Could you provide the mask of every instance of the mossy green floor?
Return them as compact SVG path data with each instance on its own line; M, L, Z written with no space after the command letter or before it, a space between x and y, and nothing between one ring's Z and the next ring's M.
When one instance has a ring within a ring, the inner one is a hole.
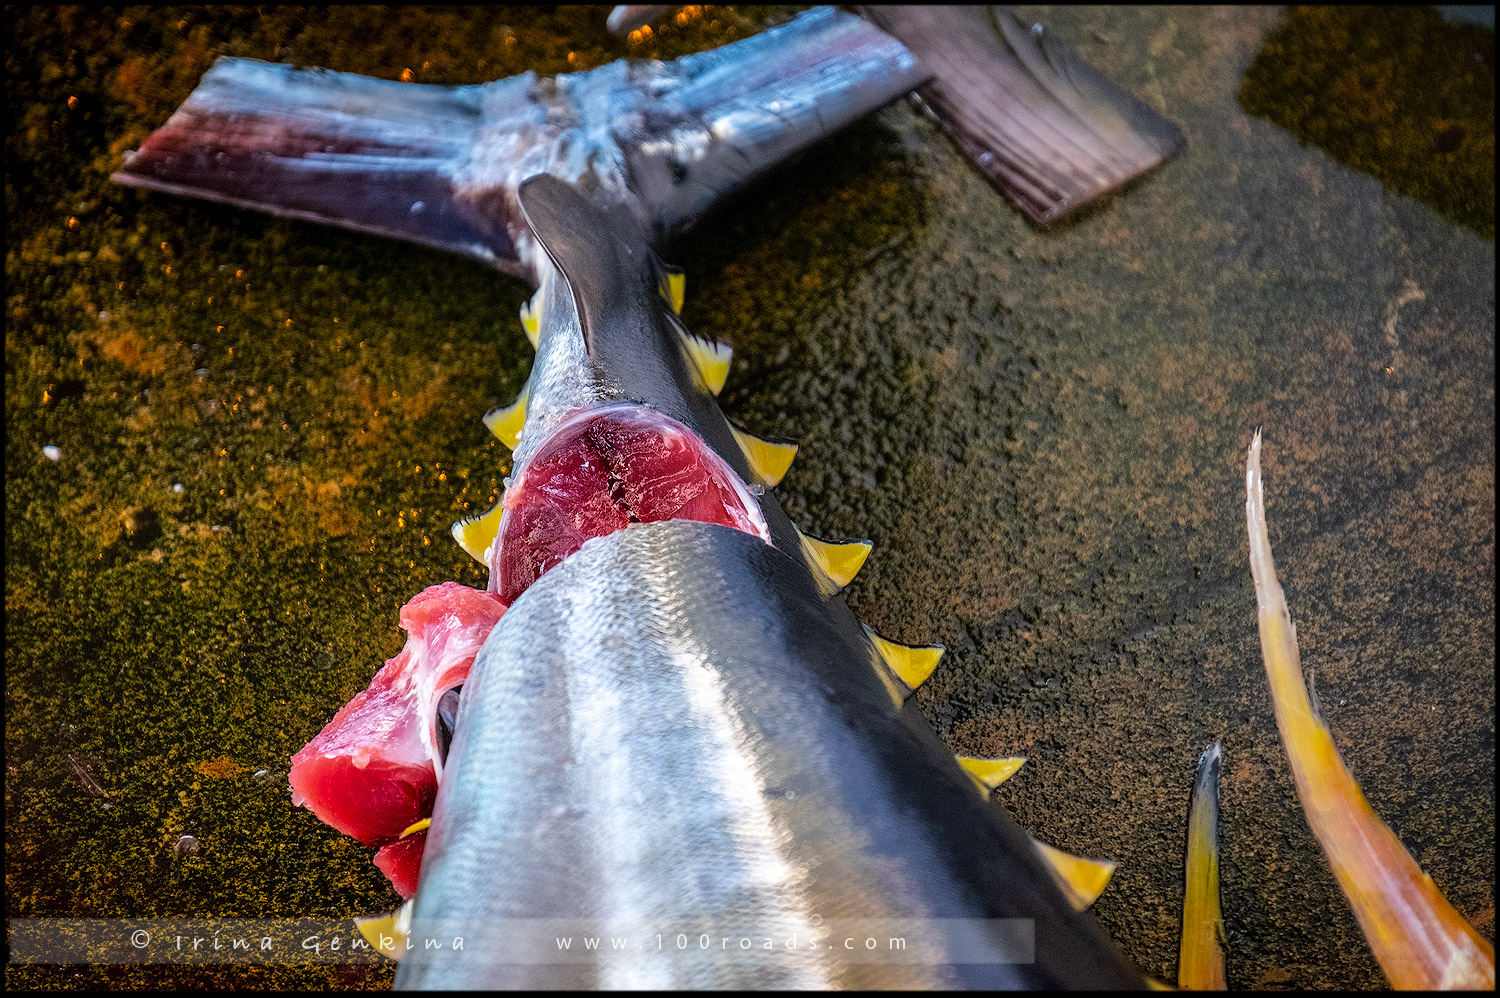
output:
M811 531L876 541L850 602L864 620L897 639L946 642L950 654L918 698L941 735L961 753L1030 756L999 798L1040 839L1121 863L1096 912L1125 952L1150 974L1174 980L1187 794L1199 750L1224 739L1223 890L1232 986L1372 987L1383 981L1301 815L1278 740L1258 654L1243 522L1243 456L1254 426L1263 426L1271 538L1309 668L1339 745L1368 797L1450 898L1486 934L1494 934L1494 244L1239 108L1242 77L1280 17L1275 11L1024 9L1185 130L1185 156L1058 232L1037 233L909 106L896 104L766 179L669 250L688 270L687 324L737 347L724 407L751 427L803 443L781 492L789 513ZM767 12L719 10L635 47L603 33L604 11L8 8L6 425L6 915L300 917L379 911L397 899L362 848L288 802L286 761L401 645L396 609L426 584L484 578L447 536L449 522L493 502L509 461L478 417L515 394L531 362L515 313L530 289L472 263L414 247L111 185L108 172L183 100L216 54L242 55L443 84L594 65L628 54L673 55L754 31ZM118 967L6 968L14 986L388 986L389 967ZM197 854L173 856L180 835L197 836Z

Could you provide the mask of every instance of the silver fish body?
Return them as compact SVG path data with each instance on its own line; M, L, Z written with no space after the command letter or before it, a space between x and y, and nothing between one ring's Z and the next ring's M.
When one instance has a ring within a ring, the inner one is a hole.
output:
M490 635L465 686L426 850L399 987L595 987L1140 986L1093 920L1068 904L1028 836L979 792L892 676L868 634L812 563L771 491L753 496L767 527L764 537L714 524L680 521L639 524L586 542L522 593ZM687 425L748 483L752 475L714 399L697 384L679 344L684 329L657 291L656 262L627 213L604 210L566 183L540 176L521 186L521 204L551 266L543 268L541 337L526 426L512 481L524 480L531 459L576 413L633 405Z

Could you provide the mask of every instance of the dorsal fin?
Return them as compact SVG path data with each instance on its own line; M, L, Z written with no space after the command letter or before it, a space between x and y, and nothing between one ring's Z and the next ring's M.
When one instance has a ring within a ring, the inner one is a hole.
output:
M1058 885L1076 910L1082 911L1089 907L1104 890L1117 866L1114 861L1076 856L1046 844L1032 837L1032 841L1046 862Z
M593 355L597 338L605 327L616 325L643 325L653 322L651 309L657 307L655 264L647 239L626 206L601 207L572 185L548 174L540 174L523 182L517 192L523 214L540 245L567 282L577 307L587 350Z

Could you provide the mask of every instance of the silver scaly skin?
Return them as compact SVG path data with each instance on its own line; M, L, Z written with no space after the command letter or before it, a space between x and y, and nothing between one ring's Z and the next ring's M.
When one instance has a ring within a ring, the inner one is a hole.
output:
M771 542L724 526L686 521L639 524L589 541L525 590L492 632L465 686L428 841L398 987L1139 987L1145 982L1118 955L1099 927L1064 896L1031 839L975 784L929 727L877 644L815 567L772 493L757 496ZM559 180L541 176L521 186L520 204L555 270L544 272L540 354L517 474L570 406L638 405L684 422L747 482L753 475L713 397L701 388L679 341L685 331L658 291L655 258L623 215L611 215ZM854 937L905 940L904 955L874 957L844 947ZM589 933L627 942L585 949Z

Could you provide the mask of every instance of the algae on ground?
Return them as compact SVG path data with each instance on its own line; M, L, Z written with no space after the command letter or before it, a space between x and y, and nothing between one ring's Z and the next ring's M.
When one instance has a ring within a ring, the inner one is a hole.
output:
M1396 191L1419 200L1490 238L1495 234L1495 46L1493 26L1446 20L1431 6L1326 6L1291 8L1284 22L1270 35L1246 75L1239 97L1247 112L1267 118L1348 165L1371 173Z

